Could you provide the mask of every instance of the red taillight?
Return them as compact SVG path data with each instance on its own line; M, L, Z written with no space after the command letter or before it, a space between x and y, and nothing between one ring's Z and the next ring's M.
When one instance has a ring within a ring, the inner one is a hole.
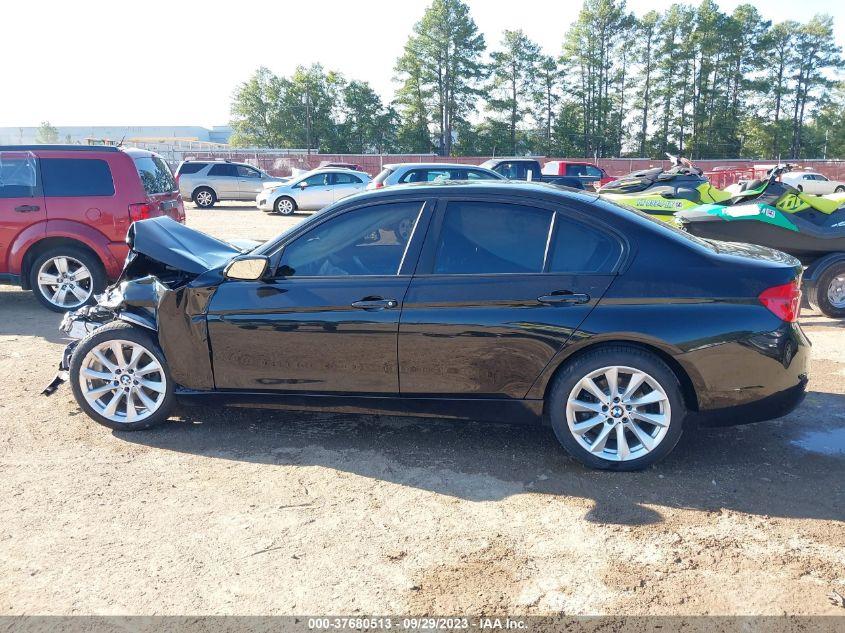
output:
M129 213L130 221L137 221L150 218L152 213L152 204L144 203L129 204Z
M377 189L385 187L383 182L378 181L374 183L374 188Z
M801 299L800 279L797 279L792 282L766 289L758 297L761 303L774 314L779 318L787 322L797 322L800 313Z

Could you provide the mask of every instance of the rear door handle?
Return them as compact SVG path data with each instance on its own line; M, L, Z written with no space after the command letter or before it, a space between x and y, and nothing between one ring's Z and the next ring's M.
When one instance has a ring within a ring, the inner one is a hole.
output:
M22 205L14 208L15 211L23 213L39 211L41 206L35 205Z
M579 304L584 304L590 302L590 295L583 293L573 293L570 291L554 291L552 293L538 297L537 301L544 304L558 305Z
M394 299L387 299L380 297L366 297L350 304L355 308L373 311L394 308L398 306L398 301Z

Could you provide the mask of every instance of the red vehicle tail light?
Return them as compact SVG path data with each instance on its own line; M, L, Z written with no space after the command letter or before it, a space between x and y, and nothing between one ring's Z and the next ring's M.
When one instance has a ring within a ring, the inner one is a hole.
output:
M384 186L383 182L375 182L374 184L374 188L377 189L383 188Z
M152 213L152 204L144 203L129 204L129 213L130 221L137 221L150 218Z
M779 318L787 322L797 322L800 313L801 299L800 279L798 278L789 283L769 288L760 293L758 299L763 305Z

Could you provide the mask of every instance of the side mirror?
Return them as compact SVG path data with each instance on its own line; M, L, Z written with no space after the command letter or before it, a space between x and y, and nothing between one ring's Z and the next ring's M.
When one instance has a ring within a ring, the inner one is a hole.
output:
M254 281L262 278L268 267L269 259L265 256L251 256L247 255L233 260L228 264L223 273L227 279L244 280Z
M305 189L308 185L309 184L305 181L303 181L298 184L298 185L300 189Z

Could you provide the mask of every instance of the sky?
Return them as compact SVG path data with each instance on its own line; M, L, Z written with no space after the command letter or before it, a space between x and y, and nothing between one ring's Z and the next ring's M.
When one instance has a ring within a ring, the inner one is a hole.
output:
M4 3L0 35L5 53L0 73L0 126L34 126L47 119L54 125L226 125L233 89L263 64L277 74L288 75L298 66L319 62L349 78L366 80L388 101L395 87L393 68L414 23L421 17L430 0L289 0L236 2L213 0L143 0L139 2L30 0ZM466 0L490 50L499 41L503 30L521 28L549 54L559 54L564 33L582 6L579 0ZM816 13L833 14L840 45L845 46L845 2L829 0L751 0L768 20L806 20ZM628 0L628 8L640 15L651 9L664 10L671 0ZM717 0L723 10L730 12L742 0Z

